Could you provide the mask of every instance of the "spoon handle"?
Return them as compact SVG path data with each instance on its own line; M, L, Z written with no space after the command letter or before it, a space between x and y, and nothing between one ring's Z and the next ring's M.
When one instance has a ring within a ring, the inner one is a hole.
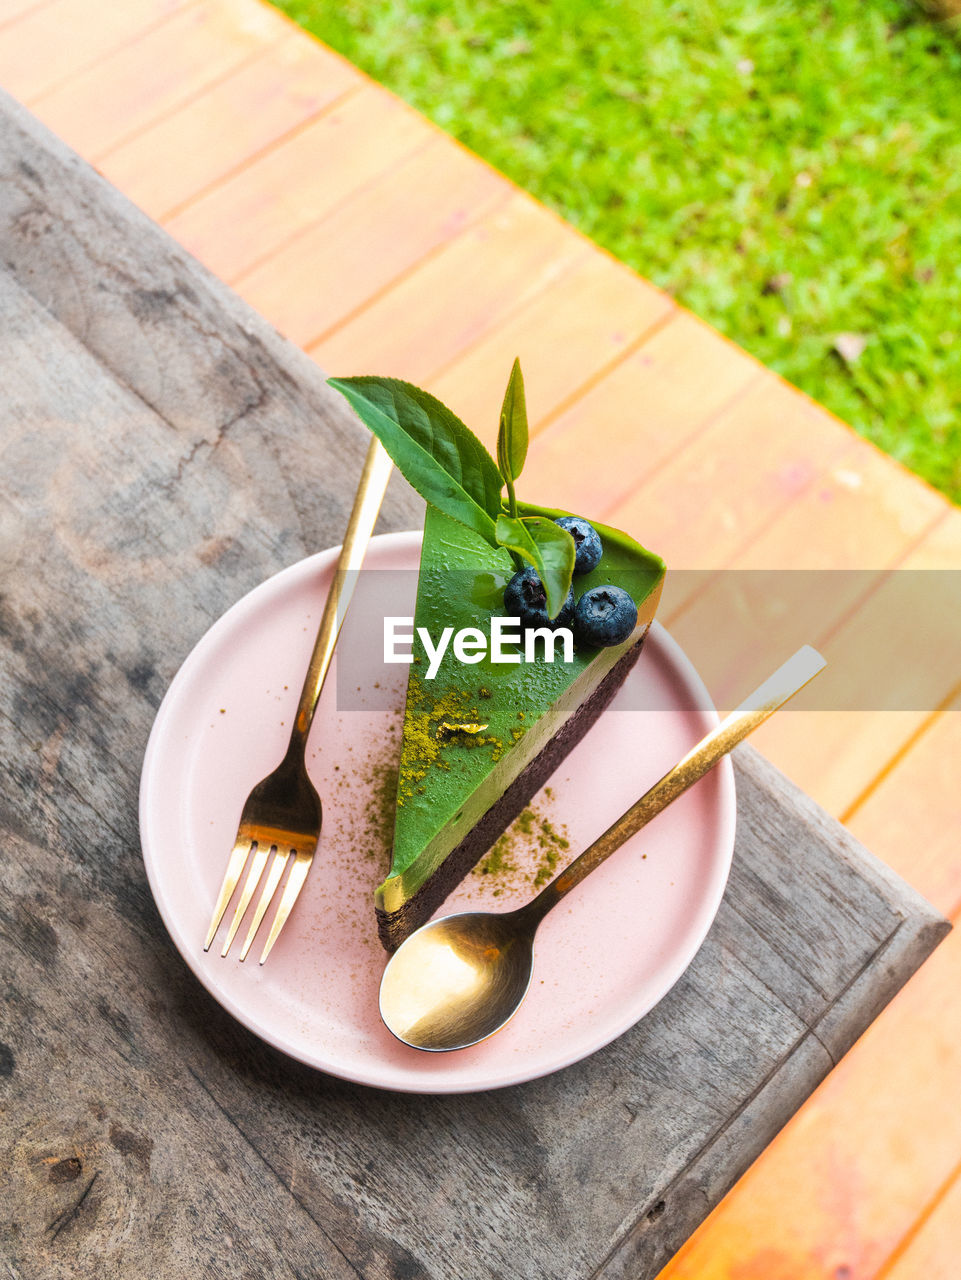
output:
M810 645L800 649L692 749L534 899L520 911L536 923L572 889L681 794L708 772L722 758L819 673L827 663Z

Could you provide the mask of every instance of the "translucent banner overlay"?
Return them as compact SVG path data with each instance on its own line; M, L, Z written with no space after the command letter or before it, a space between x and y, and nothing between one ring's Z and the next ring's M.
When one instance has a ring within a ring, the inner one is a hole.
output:
M961 704L961 568L952 570L836 571L669 571L657 617L684 650L702 678L715 705L723 711L734 707L802 644L815 645L829 665L790 705L793 710L930 712ZM384 662L385 618L413 617L418 576L416 571L362 570L336 654L336 696L339 710L387 710L397 707L410 666ZM445 586L452 600L475 599L478 627L489 636L491 611L497 612L500 586L491 577L452 572ZM643 659L614 704L621 709L657 709L643 680ZM496 688L497 667L486 658L471 667L479 682Z

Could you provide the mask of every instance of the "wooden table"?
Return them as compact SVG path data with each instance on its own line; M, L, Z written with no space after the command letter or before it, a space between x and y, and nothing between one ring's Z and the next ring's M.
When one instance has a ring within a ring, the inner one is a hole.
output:
M336 1081L283 1058L232 1021L194 980L165 934L147 888L136 832L139 768L150 725L168 681L192 645L228 604L276 569L339 539L365 439L315 367L18 107L0 102L0 379L4 461L0 532L4 679L1 697L4 856L0 887L0 964L5 995L0 1050L3 1258L12 1277L237 1275L457 1280L652 1277L938 942L949 926L932 909L749 748L736 755L740 823L730 887L708 941L673 992L633 1030L591 1059L545 1080L485 1095L436 1098L385 1094ZM416 524L419 504L401 482L392 482L382 528Z

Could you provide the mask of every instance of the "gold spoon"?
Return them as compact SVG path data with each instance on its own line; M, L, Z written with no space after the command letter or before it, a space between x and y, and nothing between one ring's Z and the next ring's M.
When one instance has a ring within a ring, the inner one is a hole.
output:
M451 915L426 923L405 941L387 964L380 987L380 1014L391 1033L411 1047L438 1052L465 1048L482 1041L503 1027L519 1008L529 989L533 968L533 944L536 930L547 913L574 887L711 768L822 670L826 661L811 646L804 646L715 728L535 898L523 907L508 913L473 912Z

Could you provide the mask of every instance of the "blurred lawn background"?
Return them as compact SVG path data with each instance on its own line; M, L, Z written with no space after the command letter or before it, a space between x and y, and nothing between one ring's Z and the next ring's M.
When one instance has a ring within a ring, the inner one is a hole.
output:
M401 0L276 0L285 12L626 262L954 499L961 500L961 44L909 0L661 0Z

